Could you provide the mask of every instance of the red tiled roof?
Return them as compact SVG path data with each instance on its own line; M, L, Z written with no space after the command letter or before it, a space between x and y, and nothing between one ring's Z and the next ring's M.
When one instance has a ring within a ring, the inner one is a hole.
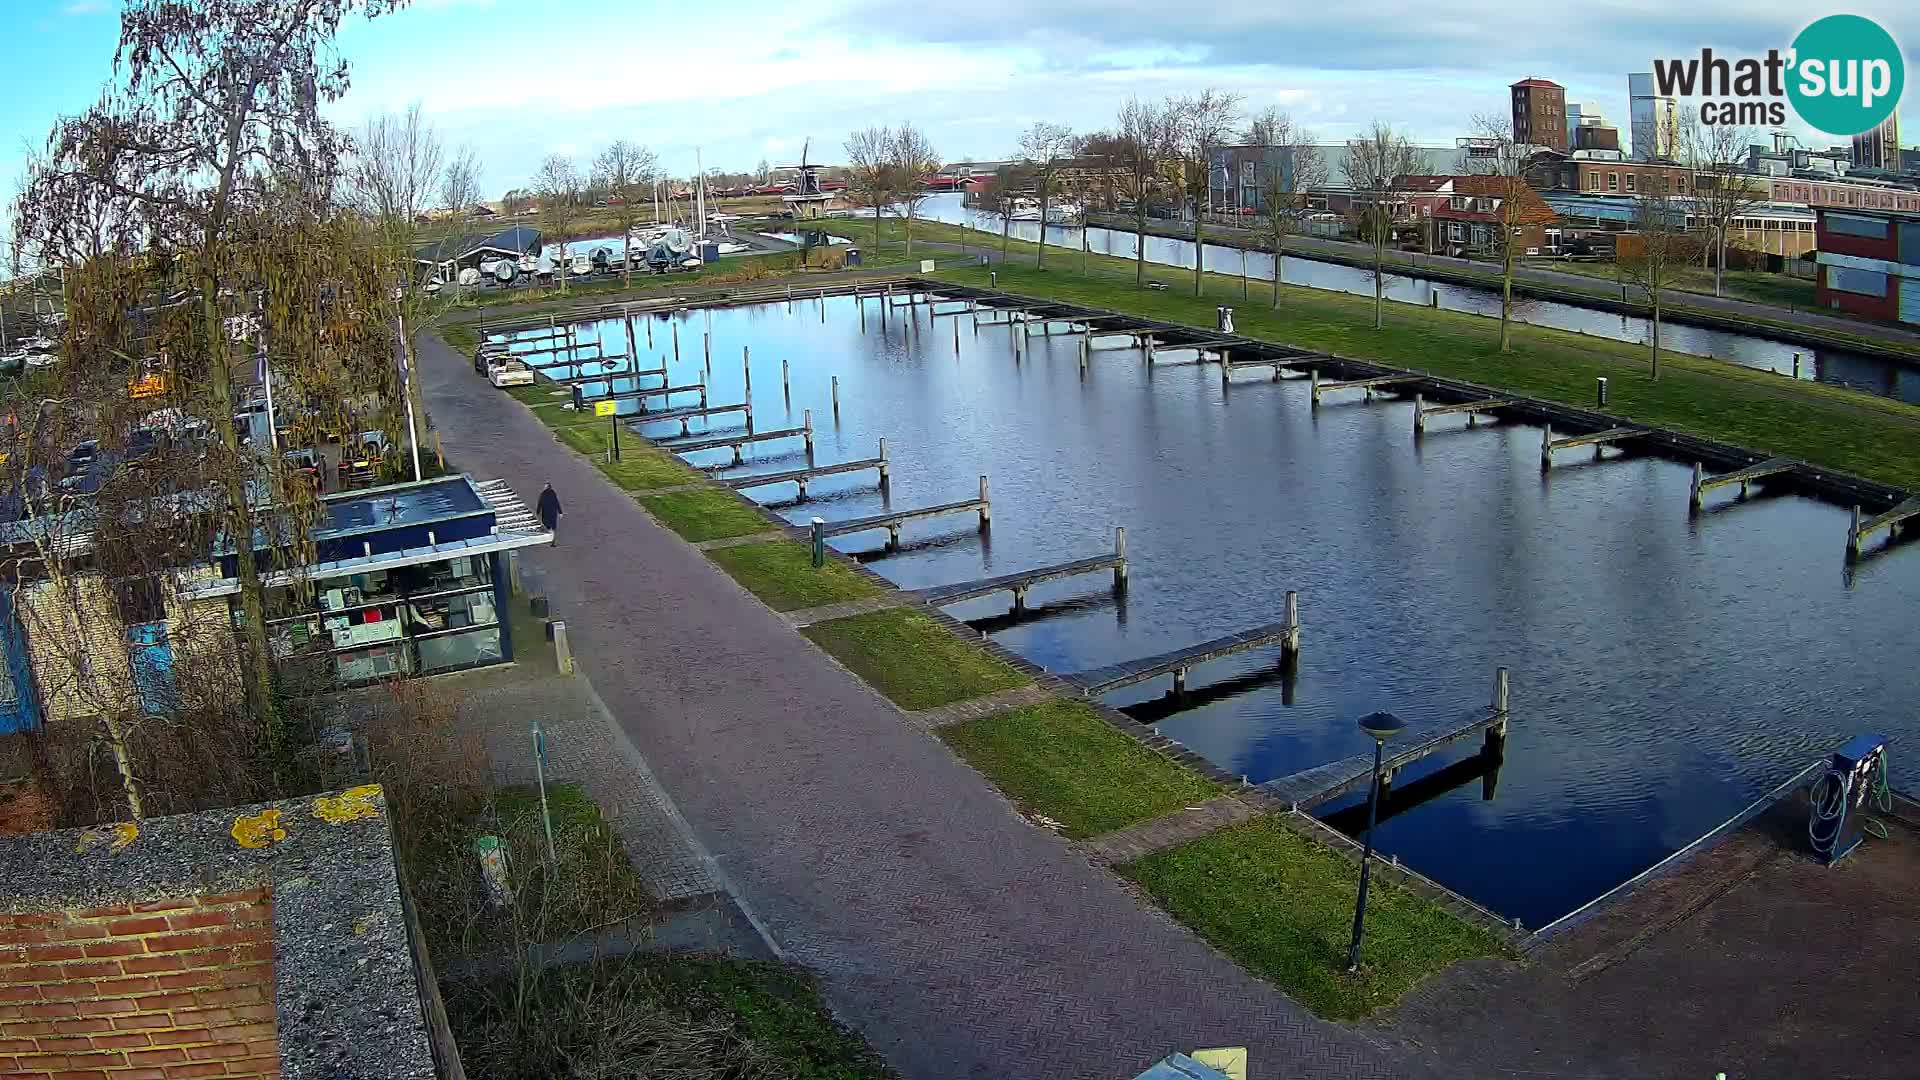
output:
M1558 89L1564 89L1561 85L1549 80L1541 79L1534 77L1530 77L1512 84L1512 88L1525 87L1542 87Z

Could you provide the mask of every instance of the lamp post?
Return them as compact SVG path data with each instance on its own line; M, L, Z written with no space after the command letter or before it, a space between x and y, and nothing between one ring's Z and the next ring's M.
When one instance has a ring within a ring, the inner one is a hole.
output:
M1404 721L1390 712L1374 712L1360 719L1358 727L1376 742L1368 805L1368 824L1363 850L1362 866L1351 941L1348 957L1348 973L1356 973L1359 968L1361 943L1369 883L1374 830L1376 826L1384 743L1402 732L1406 726Z

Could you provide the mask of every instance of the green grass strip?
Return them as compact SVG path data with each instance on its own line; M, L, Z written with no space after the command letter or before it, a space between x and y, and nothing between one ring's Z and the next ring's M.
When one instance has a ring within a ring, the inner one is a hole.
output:
M1323 1017L1351 1022L1394 1003L1418 982L1462 959L1501 954L1494 937L1412 892L1375 879L1370 890L1360 973L1351 976L1345 971L1358 881L1358 868L1335 853L1319 847L1273 818L1258 818L1122 866L1121 873L1144 888L1160 906L1241 963Z
M552 425L561 442L592 460L599 469L624 490L643 491L703 482L703 475L670 453L653 447L638 439L622 438L621 459L608 462L606 452L612 442L608 423L578 422L566 426ZM549 413L553 410L535 410Z
M1073 838L1093 836L1166 814L1217 795L1218 785L1159 754L1103 721L1092 709L1078 702L1055 701L1013 709L942 728L939 737L1024 809L1061 822Z
M920 711L1001 691L1029 683L1028 676L961 639L924 614L910 609L893 609L813 624L802 629L802 633L901 707Z
M643 497L640 501L655 518L691 543L770 531L773 527L762 516L730 492L719 490L688 491Z
M708 557L750 592L777 611L789 611L867 598L880 594L880 588L836 560L829 559L821 568L812 567L809 545L784 539L759 543L745 544L708 551Z

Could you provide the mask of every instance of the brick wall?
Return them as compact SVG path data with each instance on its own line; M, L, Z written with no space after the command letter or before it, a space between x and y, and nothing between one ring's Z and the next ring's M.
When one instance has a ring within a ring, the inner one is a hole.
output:
M0 1077L39 1080L179 1080L198 1077L279 1077L274 1005L272 901L263 890L41 914L0 914Z

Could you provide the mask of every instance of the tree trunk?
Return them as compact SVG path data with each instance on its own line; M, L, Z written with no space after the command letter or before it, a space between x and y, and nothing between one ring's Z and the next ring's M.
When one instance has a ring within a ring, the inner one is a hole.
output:
M1376 217L1374 224L1374 261L1373 272L1374 294L1374 329L1378 330L1383 328L1383 302L1384 282L1383 269L1385 241L1382 235L1382 222Z
M875 229L875 258L879 257L882 240L882 208L880 203L877 199L874 207Z
M1652 292L1650 335L1651 363L1651 379L1655 381L1659 378L1660 344L1660 294L1657 290Z
M234 546L243 612L242 634L245 645L240 660L244 688L250 712L263 726L270 752L277 750L281 720L273 688L272 657L265 624L264 590L254 552L254 523L242 453L235 426L228 339L217 305L218 282L212 273L203 271L200 276L204 328L209 350L209 396L214 429L231 464L221 470L220 482L226 502L227 533Z
M1722 296L1722 282L1727 250L1727 232L1724 225L1720 232L1719 241L1716 247L1716 258L1714 278L1714 295L1718 297Z
M1513 246L1510 235L1503 247L1502 295L1500 323L1500 352L1505 353L1510 352L1510 325L1513 289L1514 259Z
M1010 202L1002 205L1002 247L1001 254L1003 263L1007 259L1010 245L1010 230L1012 207Z
M567 256L567 242L563 239L559 244L558 252L559 256L556 268L556 274L559 280L560 292L563 297L566 293L567 279L569 271Z
M913 215L913 206L910 200L906 205L905 222L905 258L911 262L913 251L913 239L912 235Z
M1195 249L1194 260L1194 294L1197 298L1202 295L1202 285L1204 261L1203 234L1203 216L1200 197L1196 196L1194 207L1194 224L1193 241Z
M1143 187L1136 205L1136 288L1144 288L1144 250L1147 237L1147 218L1145 192Z
M1285 242L1286 237L1284 232L1276 231L1274 238L1273 284L1272 310L1279 310L1283 273Z
M142 792L134 771L128 746L126 728L116 713L109 712L101 717L108 743L118 772L121 778L131 820L138 821L145 817Z
M1043 177L1040 190L1038 233L1039 241L1036 258L1036 268L1043 268L1044 262L1044 250L1046 242L1047 219L1050 201L1050 182Z

